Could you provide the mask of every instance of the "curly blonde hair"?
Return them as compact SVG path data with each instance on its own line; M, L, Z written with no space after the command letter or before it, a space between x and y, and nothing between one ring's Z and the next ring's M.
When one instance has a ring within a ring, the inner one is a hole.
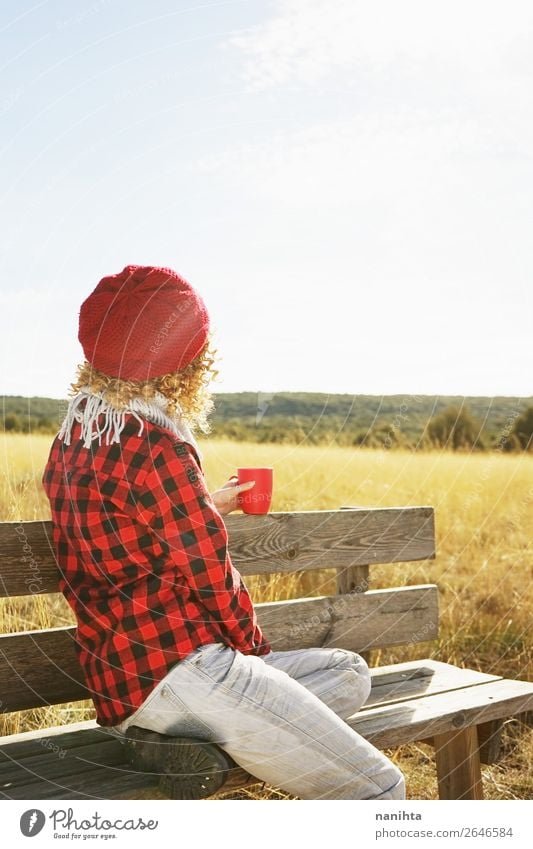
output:
M207 419L214 407L209 384L219 373L215 366L217 351L213 346L211 334L205 344L195 359L182 370L169 373L143 381L127 380L110 376L98 370L86 360L77 367L77 379L70 384L69 395L76 395L84 385L95 393L100 393L111 405L123 410L134 396L139 396L148 401L152 400L158 391L168 400L167 413L171 416L176 415L178 403L189 426L198 427L205 435L211 432L211 426Z

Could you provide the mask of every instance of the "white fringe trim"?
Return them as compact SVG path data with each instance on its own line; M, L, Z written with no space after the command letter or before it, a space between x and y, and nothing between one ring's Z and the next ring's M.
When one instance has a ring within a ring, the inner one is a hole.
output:
M57 436L69 446L71 438L74 421L81 422L81 438L85 447L90 449L92 441L98 439L99 446L103 435L107 445L120 441L120 435L125 425L125 415L133 415L140 423L138 436L142 435L145 419L170 430L180 439L193 445L201 461L202 455L193 433L182 416L178 404L178 414L172 418L166 413L167 399L158 392L150 402L141 397L134 397L125 409L118 409L106 400L101 393L92 393L87 386L83 388L69 400L67 412ZM98 429L98 416L105 413L105 421L102 427ZM85 408L80 410L80 404L86 398Z

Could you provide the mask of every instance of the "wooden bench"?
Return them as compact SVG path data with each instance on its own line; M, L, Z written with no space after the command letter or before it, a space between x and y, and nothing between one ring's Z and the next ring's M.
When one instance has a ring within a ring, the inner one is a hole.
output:
M256 605L262 628L276 650L322 646L352 649L367 655L374 649L432 641L438 636L438 586L431 584L370 590L370 569L373 565L435 558L434 510L429 506L376 509L346 507L335 511L273 512L266 516L228 515L226 519L233 562L244 576L329 569L337 570L337 594ZM204 798L258 781L241 770L216 744L156 734L131 726L125 741L93 720L0 737L0 795L7 799L136 798L142 791L160 798ZM440 798L482 799L481 763L495 760L502 720L533 709L533 684L462 668L428 658L372 668L372 693L363 708L346 721L379 748L391 748L413 741L431 742L434 746ZM10 712L90 698L74 649L74 626L0 635L0 709ZM58 570L54 554L50 522L0 523L0 593L5 598L57 592Z

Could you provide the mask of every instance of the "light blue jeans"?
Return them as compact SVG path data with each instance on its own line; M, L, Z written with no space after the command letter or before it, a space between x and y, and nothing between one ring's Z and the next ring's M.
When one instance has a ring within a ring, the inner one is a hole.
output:
M272 652L264 656L246 655L218 642L201 646L171 668L136 712L111 730L121 735L132 724L161 733L176 736L189 736L214 742L227 752L237 763L257 778L302 799L345 799L400 800L406 798L403 774L387 757L351 728L344 719L358 711L370 694L370 676L367 664L359 654L347 650L319 648Z

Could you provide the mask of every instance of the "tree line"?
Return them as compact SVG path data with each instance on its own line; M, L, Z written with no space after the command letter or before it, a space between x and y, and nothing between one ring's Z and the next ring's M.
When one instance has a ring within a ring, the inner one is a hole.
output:
M444 398L436 396L368 396L326 395L322 393L214 393L215 407L210 419L212 437L241 441L320 445L358 446L373 448L423 450L442 449L454 451L533 451L533 399ZM0 425L6 433L57 433L66 408L65 400L10 396L3 398L3 414Z
M319 421L309 421L299 417L272 419L258 428L254 422L236 418L217 421L212 432L213 436L222 437L235 441L267 442L293 444L355 446L373 448L421 450L443 449L453 451L533 451L533 406L529 407L497 430L488 431L466 406L459 407L451 405L429 419L426 425L416 432L402 428L400 421L380 419L366 427L356 427L333 417Z

